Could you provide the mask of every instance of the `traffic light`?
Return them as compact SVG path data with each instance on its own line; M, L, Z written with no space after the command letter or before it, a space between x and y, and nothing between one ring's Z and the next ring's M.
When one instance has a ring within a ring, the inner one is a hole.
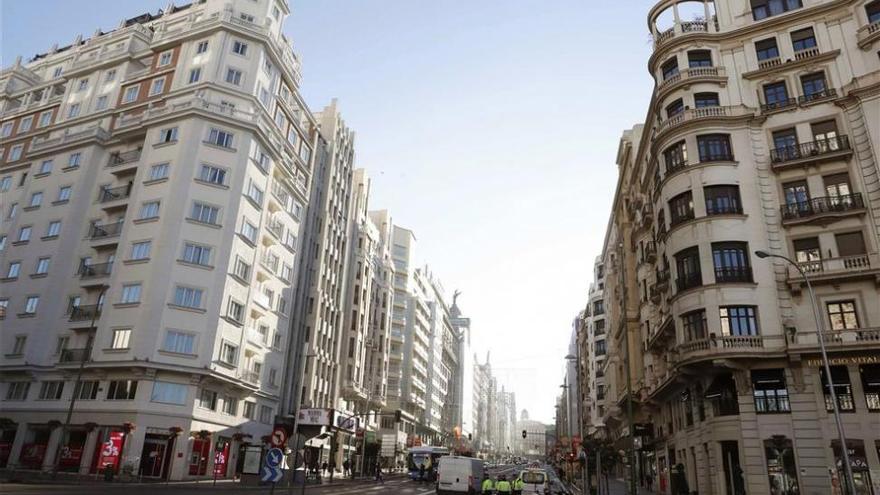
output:
M527 432L528 431L524 430L522 432L522 438L525 439L527 438Z
M397 423L401 422L401 418L402 414L401 410L396 410L395 413L395 423Z

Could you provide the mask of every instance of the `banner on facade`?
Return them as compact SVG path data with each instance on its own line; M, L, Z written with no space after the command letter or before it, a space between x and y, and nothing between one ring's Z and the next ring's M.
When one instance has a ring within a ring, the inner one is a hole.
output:
M358 418L354 417L351 415L337 411L334 411L334 420L333 425L341 430L349 432L355 432L359 424Z
M109 464L115 471L118 467L124 435L124 433L120 431L115 431L110 433L108 440L102 444L99 462L99 468L103 468Z
M851 356L833 357L829 357L828 361L830 366L845 365L879 364L880 364L880 355L873 355ZM811 358L805 360L806 365L810 367L824 367L824 361L820 358Z
M333 409L301 409L298 414L298 425L321 426L330 426L332 423Z
M81 463L83 452L82 448L63 446L60 453L59 465L64 468L71 467L79 467Z
M218 477L226 477L227 466L229 455L229 442L223 442L223 445L217 445L215 450L214 469L214 475Z

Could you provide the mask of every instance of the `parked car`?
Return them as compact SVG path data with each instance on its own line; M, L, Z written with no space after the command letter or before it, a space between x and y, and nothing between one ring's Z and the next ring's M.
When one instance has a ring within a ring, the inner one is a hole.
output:
M475 494L480 493L486 467L483 460L469 457L457 457L447 456L439 459L437 490L437 495L468 494Z

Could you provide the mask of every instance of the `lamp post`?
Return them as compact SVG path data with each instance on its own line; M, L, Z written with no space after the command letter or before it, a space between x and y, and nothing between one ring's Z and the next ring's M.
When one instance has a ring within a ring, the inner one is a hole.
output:
M628 453L629 474L630 476L629 485L630 495L637 495L637 489L636 474L635 433L631 362L631 354L629 324L627 305L628 293L626 285L626 262L625 255L626 251L623 242L619 242L617 247L619 251L619 265L621 296L621 310L624 338L624 343L626 350L625 356L627 403L627 414L629 429L630 443Z
M840 443L845 474L846 493L853 494L855 486L848 453L844 428L840 414L836 392L825 345L823 323L810 279L800 265L789 258L778 254L772 254L766 251L760 250L754 252L758 258L764 259L769 258L778 258L795 267L802 277L807 287L812 307L824 370L828 381L833 407L833 413Z
M581 382L580 365L581 361L580 356L580 347L576 340L575 350L577 350L575 355L568 354L565 358L568 362L575 361L577 380L576 394L577 400L577 416L578 426L577 430L580 434L582 451L584 451L583 445L584 438L582 410L583 406L583 402L579 394L583 387ZM583 491L589 492L588 477L588 468L586 460L586 453L584 452L584 462L582 474Z

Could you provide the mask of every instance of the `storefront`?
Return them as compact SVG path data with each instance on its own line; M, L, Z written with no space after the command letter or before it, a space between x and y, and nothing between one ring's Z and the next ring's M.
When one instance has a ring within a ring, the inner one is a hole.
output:
M855 490L855 495L873 495L872 483L866 455L864 442L860 440L846 439L847 453L849 458ZM845 480L845 472L839 440L832 440L831 445L834 454L838 480Z
M42 469L52 429L47 423L42 425L28 425L21 451L18 464L20 468L25 469L39 470Z
M0 418L0 468L6 467L8 463L12 448L15 439L18 426L17 424L6 418Z
M172 431L153 428L147 428L140 458L139 474L144 477L162 479L167 479L169 475L176 440L176 436Z
M91 429L86 426L81 426L77 427L72 427L66 431L65 437L62 440L58 461L58 467L60 471L73 472L78 472L82 463L87 440Z

